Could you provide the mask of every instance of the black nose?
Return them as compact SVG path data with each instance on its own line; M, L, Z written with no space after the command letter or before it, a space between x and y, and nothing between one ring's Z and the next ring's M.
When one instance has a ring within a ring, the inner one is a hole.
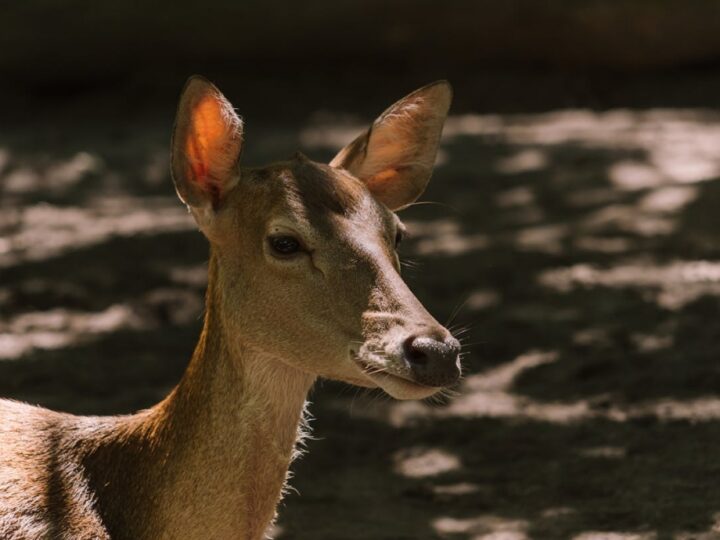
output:
M440 341L431 337L423 336L411 336L404 341L404 354L409 366L416 381L421 384L434 387L442 387L450 385L456 382L460 374L458 358L460 350L460 343L454 338L450 337Z

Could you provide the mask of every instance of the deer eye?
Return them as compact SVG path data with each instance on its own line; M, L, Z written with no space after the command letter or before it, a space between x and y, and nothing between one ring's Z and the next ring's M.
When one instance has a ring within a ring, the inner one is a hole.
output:
M287 235L278 235L276 236L270 236L268 239L269 244L274 254L277 255L286 257L295 254L301 250L301 246L299 241L295 237Z

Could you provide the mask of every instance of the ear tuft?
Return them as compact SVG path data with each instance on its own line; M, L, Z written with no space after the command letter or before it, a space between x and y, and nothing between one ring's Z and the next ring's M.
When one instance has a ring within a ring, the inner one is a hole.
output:
M452 90L448 81L438 81L417 90L394 104L378 117L370 128L338 153L329 165L344 168L363 181L378 200L394 211L410 204L420 196L425 189L431 175L443 126L452 100Z
M172 142L172 173L178 195L187 204L194 207L210 204L213 208L217 208L236 181L235 166L240 154L242 145L242 121L236 114L231 105L217 88L203 77L193 76L187 82L181 96L178 108Z

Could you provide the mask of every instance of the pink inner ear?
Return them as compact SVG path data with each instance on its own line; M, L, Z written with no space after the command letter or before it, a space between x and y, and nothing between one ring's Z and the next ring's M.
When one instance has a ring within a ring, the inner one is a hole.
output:
M394 168L390 168L382 171L367 179L366 185L372 194L379 200L390 208L402 206L402 202L405 197L406 186L404 182L400 180L400 171Z
M190 176L198 185L201 189L216 196L220 194L221 187L219 183L229 171L235 156L232 151L228 152L228 143L237 137L223 109L223 104L218 97L211 93L202 97L193 107L191 113L190 127L185 142L185 151L190 172Z
M367 179L366 183L369 189L374 192L377 191L384 191L392 187L394 181L398 175L398 170L391 168L382 171Z
M186 146L186 154L188 157L188 162L190 169L190 177L192 178L204 188L207 181L208 171L207 164L199 160L198 156L202 155L202 151L196 139L189 137Z

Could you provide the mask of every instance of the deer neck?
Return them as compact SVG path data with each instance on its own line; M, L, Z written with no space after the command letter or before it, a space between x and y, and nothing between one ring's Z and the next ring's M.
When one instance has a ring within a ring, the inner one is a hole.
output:
M223 315L214 285L218 262L212 256L204 327L193 357L180 383L164 401L152 409L130 418L125 434L119 436L123 441L129 439L145 450L134 457L135 464L123 464L123 479L116 482L126 493L109 494L110 498L122 497L124 516L144 515L147 534L171 538L206 538L211 530L213 538L241 538L246 540L261 538L274 517L276 506L281 496L289 466L295 454L298 435L301 431L306 397L315 377L244 345L240 336L229 339L223 330ZM116 436L104 451L115 449L120 462L127 453L127 444L119 444ZM138 507L131 511L128 504Z

